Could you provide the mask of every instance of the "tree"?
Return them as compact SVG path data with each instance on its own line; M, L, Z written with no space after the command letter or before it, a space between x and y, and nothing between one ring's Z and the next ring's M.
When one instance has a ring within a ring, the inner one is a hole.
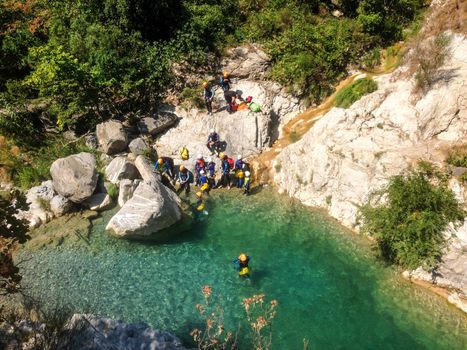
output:
M17 217L20 210L26 210L27 207L24 196L21 195L19 191L14 191L6 197L0 197L0 294L5 295L19 292L21 277L19 273L19 269L15 264L13 260L13 254L19 244L25 243L29 238L27 224L25 220Z
M425 164L423 169L392 177L387 187L377 194L384 198L384 203L373 206L369 203L362 208L364 223L362 231L373 235L376 239L381 256L388 262L401 265L410 268L415 268L421 265L428 268L435 268L439 262L442 255L442 250L445 246L446 240L443 233L449 222L457 223L463 220L466 214L457 201L453 193L447 186L442 175L435 171L432 166L428 167Z

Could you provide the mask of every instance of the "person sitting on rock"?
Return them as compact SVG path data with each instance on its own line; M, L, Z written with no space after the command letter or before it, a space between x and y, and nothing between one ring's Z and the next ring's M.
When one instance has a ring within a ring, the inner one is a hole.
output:
M226 70L225 72L224 70L223 75L220 79L220 85L223 91L227 91L230 90L230 85L231 81L229 77L229 74Z
M154 171L164 177L170 182L174 180L175 176L173 159L168 157L160 157L156 163L154 167Z
M213 129L212 130L211 128L210 133L208 136L208 140L206 145L207 147L210 151L212 155L218 152L218 151L220 147L220 142L218 133Z
M200 172L205 170L205 163L202 155L200 153L197 157L194 168L195 168L195 185L198 186L200 185Z
M192 181L192 175L184 165L180 165L180 169L178 175L179 189L177 190L177 194L178 194L184 190L185 190L185 194L188 195L190 191L190 184Z
M212 101L214 97L214 93L212 89L207 81L205 81L204 83L203 81L204 93L204 98L206 107L209 115L212 115Z

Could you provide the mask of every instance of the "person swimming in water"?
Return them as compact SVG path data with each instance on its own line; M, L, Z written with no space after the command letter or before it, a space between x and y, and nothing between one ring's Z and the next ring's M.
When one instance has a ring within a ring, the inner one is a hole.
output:
M250 277L250 270L249 265L250 257L243 253L242 253L234 260L234 264L236 265L240 277Z

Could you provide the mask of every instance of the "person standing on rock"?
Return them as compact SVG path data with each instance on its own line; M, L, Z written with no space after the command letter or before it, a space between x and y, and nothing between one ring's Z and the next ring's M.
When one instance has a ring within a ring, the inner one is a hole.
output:
M195 168L195 185L198 186L200 185L200 179L201 171L205 171L205 163L202 155L200 153L197 157L194 168Z
M164 177L164 176L168 178L169 182L175 179L174 166L173 159L166 157L160 157L156 163L154 167L154 171Z
M229 77L229 73L226 71L225 72L224 70L223 75L220 79L220 85L222 89L224 92L230 90L230 87L231 81Z
M178 176L178 181L180 186L178 190L177 189L177 194L178 194L184 190L185 190L186 195L188 195L190 191L190 184L192 181L192 176L190 172L184 165L180 165L180 168Z
M207 81L205 81L204 83L203 81L204 93L204 98L206 107L209 115L212 115L212 102L214 95L214 93L212 89Z
M216 174L215 171L216 165L211 156L207 160L206 171L207 169L208 183L211 189L215 187L215 178Z
M228 158L224 153L220 153L219 157L220 157L222 161L221 165L222 175L218 185L220 186L217 186L221 188L226 186L229 190L230 188L230 175L231 167L229 163Z
M251 180L250 175L251 175L249 171L245 171L245 175L243 187L244 187L244 191L243 194L248 195L250 194L250 188Z

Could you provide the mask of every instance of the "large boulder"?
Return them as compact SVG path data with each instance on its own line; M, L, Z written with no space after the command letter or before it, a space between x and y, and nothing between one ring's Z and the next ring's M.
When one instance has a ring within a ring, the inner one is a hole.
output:
M122 179L128 179L132 180L138 178L140 176L138 171L134 164L126 159L126 157L121 156L119 157L115 157L109 164L105 169L105 175L107 180L113 183L118 185Z
M131 153L135 154L136 155L140 155L144 154L149 151L149 147L147 143L143 138L139 137L131 141L128 147Z
M142 180L136 179L138 180L131 180L125 179L120 182L118 201L118 205L121 207L130 199L131 199L135 190L141 181Z
M148 134L155 135L161 133L165 131L171 127L177 122L178 118L176 114L168 112L164 112L159 114L156 118L150 117L143 118L138 124L139 129L141 134Z
M82 152L78 154L72 155L65 158L61 158L54 161L50 169L51 174L55 191L59 194L75 203L80 203L92 195L97 185L98 175L96 168L96 161L94 155Z
M111 218L106 228L118 237L127 238L149 238L153 234L176 223L181 217L180 200L176 194L168 189L160 181L156 181L150 184L144 182L139 184L131 199L127 201L117 214Z
M144 323L130 324L126 324L123 322L99 317L91 315L75 314L67 324L67 328L71 330L77 330L72 334L76 334L73 338L74 349L96 350L107 349L146 349L169 350L187 350L182 344L179 339L167 332L153 329Z
M101 147L105 153L110 155L118 153L123 151L127 148L128 142L127 136L122 124L118 121L114 120L112 120L96 125L96 134L98 142Z

